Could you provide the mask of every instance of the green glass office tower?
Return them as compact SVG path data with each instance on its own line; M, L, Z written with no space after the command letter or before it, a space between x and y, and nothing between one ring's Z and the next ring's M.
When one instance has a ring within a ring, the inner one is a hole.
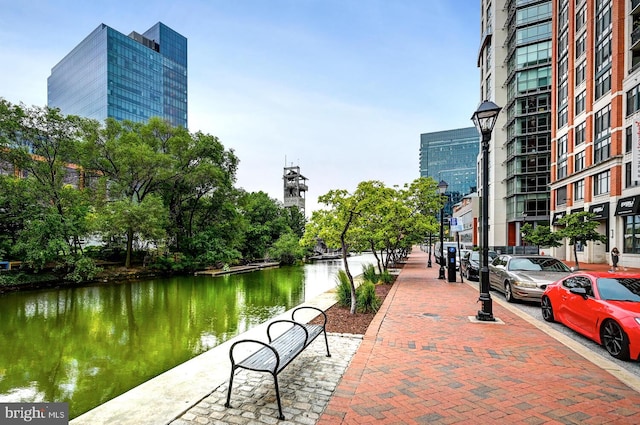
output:
M480 137L475 127L463 128L420 134L420 176L425 177L431 177L437 181L443 180L448 183L448 192L457 193L461 196L477 191L477 159L479 152L479 141Z
M60 108L63 114L72 114L104 121L108 117L139 122L143 122L154 116L162 117L175 126L187 127L187 39L167 26L159 22L142 34L132 32L127 36L102 23L54 67L48 80L48 106Z

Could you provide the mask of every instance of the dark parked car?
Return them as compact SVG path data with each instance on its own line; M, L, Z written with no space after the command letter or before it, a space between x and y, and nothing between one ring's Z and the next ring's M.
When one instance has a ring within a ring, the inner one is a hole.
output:
M479 251L466 251L463 256L460 265L460 271L462 276L470 280L479 280L481 252ZM489 258L489 262L493 261L497 257L497 253L494 251L489 251L488 254Z
M512 302L518 300L539 302L544 291L548 285L571 274L571 269L561 261L551 256L533 255L499 255L489 265L489 281L491 288L504 293L507 301Z

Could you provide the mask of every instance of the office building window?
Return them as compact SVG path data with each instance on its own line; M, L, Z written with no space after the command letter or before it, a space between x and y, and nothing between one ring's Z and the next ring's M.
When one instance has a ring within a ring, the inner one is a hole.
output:
M568 187L564 186L562 187L557 189L556 192L556 204L559 205L565 205L567 201L567 188Z
M585 151L581 151L574 154L574 168L575 172L582 171L585 167Z
M576 33L578 33L584 26L586 22L586 4L584 4L580 7L576 13L575 23Z
M574 190L574 200L584 200L584 181L583 179L578 181L573 184Z
M610 67L611 63L612 55L611 40L611 36L609 36L596 46L595 59L595 69L596 75L602 71L607 67Z
M610 170L606 171L593 176L593 192L594 196L605 194L610 192Z
M585 140L586 122L582 122L576 126L575 129L574 145L577 146L585 142Z
M639 185L639 183L632 175L632 164L633 163L629 162L625 164L625 188L627 188L634 187Z
M626 105L627 107L626 116L628 117L636 112L640 109L640 84L630 89L627 93Z
M610 157L610 112L611 106L607 105L606 107L595 113L594 156L594 164L602 161Z
M575 85L577 86L584 82L586 78L586 61L582 61L576 66L575 71Z
M561 179L567 176L567 141L568 139L566 134L557 140L557 179Z
M576 38L575 45L575 55L576 59L583 55L586 51L586 32Z
M595 99L598 99L611 90L611 70L610 68L605 72L596 78L595 83Z
M577 115L585 111L586 102L585 104L586 96L586 91L582 91L576 96L575 103L575 114Z
M568 109L565 105L565 107L559 110L558 113L558 124L557 128L561 128L565 126L567 124L568 120Z
M632 126L630 126L625 129L625 151L626 153L630 153L632 149L633 138L632 135Z
M560 84L558 90L558 107L563 107L561 106L567 105L566 104L568 100L568 84L566 80L561 83Z

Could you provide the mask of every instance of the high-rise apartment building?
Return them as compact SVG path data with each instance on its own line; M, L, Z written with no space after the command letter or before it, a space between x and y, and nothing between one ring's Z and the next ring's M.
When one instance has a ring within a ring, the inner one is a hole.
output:
M448 185L447 194L450 200L445 208L447 213L451 215L451 206L461 200L463 196L476 191L477 185L477 159L479 151L479 141L480 137L475 127L463 128L420 134L420 177L431 177L438 182L442 180L446 181Z
M579 211L591 211L598 222L598 232L607 236L607 243L590 243L585 246L578 246L579 260L587 262L608 262L610 250L615 246L621 251L622 265L640 267L640 186L638 144L640 100L640 0L553 0L554 27L553 38L555 44L553 61L555 90L553 96L554 115L552 121L552 224L557 230L559 217ZM573 247L566 245L553 250L554 255L563 258L572 258Z
M503 108L493 130L489 151L489 244L491 248L505 252L514 252L518 246L523 246L520 228L524 223L549 225L550 217L550 194L549 190L551 157L552 23L552 0L481 0L481 40L478 63L481 73L479 103L484 100L490 100Z
M48 82L48 106L60 108L63 114L72 114L104 121L108 116L120 120L145 121L154 116L163 118L173 125L187 128L187 39L167 26L159 22L142 34L133 31L127 36L104 24L100 25L57 64L53 67Z

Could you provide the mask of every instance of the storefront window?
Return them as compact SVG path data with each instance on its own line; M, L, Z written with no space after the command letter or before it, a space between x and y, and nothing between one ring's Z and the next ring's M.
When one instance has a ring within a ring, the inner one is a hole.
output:
M624 244L623 253L631 253L635 254L640 253L640 215L633 215L631 216L626 216L625 221L625 227Z

